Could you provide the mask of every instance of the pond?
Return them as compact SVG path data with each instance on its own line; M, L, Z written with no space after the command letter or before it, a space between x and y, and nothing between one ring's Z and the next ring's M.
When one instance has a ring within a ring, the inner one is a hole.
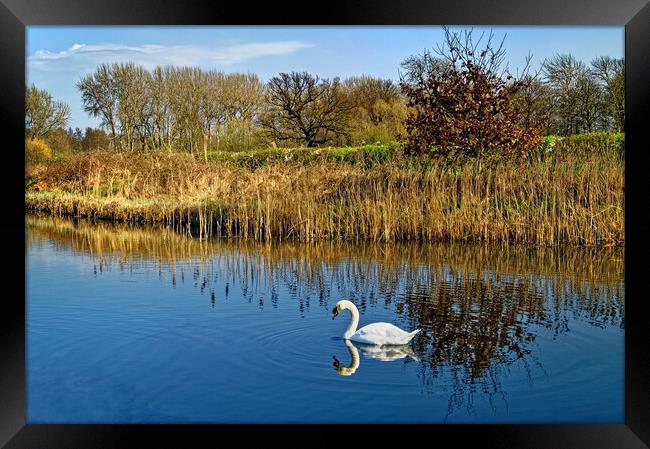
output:
M313 423L411 422L426 423L624 423L624 257L622 248L548 248L454 244L408 244L374 245L333 243L307 244L288 242L265 245L228 241L201 241L164 230L73 221L28 215L26 219L26 317L27 423ZM350 299L359 309L361 326L375 322L389 322L406 330L423 329L406 348L364 346L341 338L351 317L345 310L333 321L332 310L339 299Z

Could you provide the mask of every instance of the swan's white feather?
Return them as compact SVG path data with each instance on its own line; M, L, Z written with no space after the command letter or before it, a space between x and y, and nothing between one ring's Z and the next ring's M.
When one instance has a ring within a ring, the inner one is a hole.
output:
M362 343L378 345L401 345L406 344L421 330L419 329L409 333L389 323L378 322L367 325L357 330L350 338L350 340Z

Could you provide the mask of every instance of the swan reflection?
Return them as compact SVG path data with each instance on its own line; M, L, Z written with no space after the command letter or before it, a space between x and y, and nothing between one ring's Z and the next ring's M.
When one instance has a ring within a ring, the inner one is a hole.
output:
M408 345L400 345L382 346L362 344L357 344L365 357L383 361L392 361L404 358L408 356L419 363L419 359L413 351ZM346 339L344 341L351 358L351 362L349 366L345 366L338 360L336 356L333 356L333 365L338 374L344 376L349 376L355 373L360 364L359 349L351 341Z

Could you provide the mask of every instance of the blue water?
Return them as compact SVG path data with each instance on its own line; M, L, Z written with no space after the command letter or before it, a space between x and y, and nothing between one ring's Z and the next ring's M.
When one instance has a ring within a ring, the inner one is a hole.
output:
M542 257L532 249L513 254L507 250L473 260L484 249L462 246L428 249L332 247L322 251L295 243L242 248L230 243L191 243L158 231L127 231L104 227L97 234L91 226L31 219L27 237L27 419L28 423L287 423L326 422L527 423L624 422L624 274L612 270L623 257L618 252L585 253L566 250ZM332 320L331 308L343 297L359 305L362 325L377 321L391 322L407 330L424 329L410 344L413 356L361 347L349 348L341 337L347 325L347 312ZM549 275L548 261L565 272ZM351 362L354 350L359 351L358 367ZM573 270L574 263L588 268Z

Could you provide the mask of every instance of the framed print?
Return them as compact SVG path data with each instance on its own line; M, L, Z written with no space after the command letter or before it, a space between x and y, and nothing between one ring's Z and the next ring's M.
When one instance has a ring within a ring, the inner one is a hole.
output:
M508 1L495 6L476 2L398 4L384 1L319 5L310 12L299 4L231 5L145 2L1 1L3 113L8 163L4 176L7 285L11 286L2 315L1 443L9 447L109 447L198 445L226 432L241 439L300 432L300 441L364 438L369 432L396 442L433 435L463 444L526 448L644 448L650 444L643 278L650 230L645 197L650 7L643 0L537 4Z

